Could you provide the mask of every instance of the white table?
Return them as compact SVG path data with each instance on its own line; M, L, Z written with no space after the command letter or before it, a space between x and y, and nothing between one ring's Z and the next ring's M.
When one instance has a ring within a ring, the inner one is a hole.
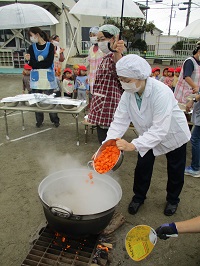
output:
M25 129L24 124L24 117L23 112L25 111L34 112L53 113L57 113L70 114L75 116L76 124L76 130L77 146L79 146L79 127L78 122L79 114L85 110L87 106L87 104L83 104L75 110L65 110L58 106L54 107L56 108L48 109L42 109L37 107L33 107L19 104L15 107L10 107L5 105L1 107L0 106L0 110L2 110L4 111L4 115L6 131L6 139L8 140L10 139L9 134L8 126L7 115L16 111L21 111L22 121L22 130L24 130ZM7 111L10 111L8 114Z

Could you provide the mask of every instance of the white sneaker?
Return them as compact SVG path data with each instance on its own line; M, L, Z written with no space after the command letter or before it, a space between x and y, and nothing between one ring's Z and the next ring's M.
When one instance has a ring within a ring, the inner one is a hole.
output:
M200 177L200 171L197 171L193 170L191 166L189 166L185 168L185 170L184 174L187 175L195 177Z

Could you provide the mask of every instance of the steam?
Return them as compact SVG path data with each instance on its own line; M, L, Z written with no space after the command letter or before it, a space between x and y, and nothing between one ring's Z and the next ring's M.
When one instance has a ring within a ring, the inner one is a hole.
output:
M48 152L46 148L44 148L45 152L41 156L39 159L39 162L47 175L63 170L74 169L88 169L89 172L89 170L86 164L84 165L80 163L83 158L84 158L85 154L80 153L72 156L68 153L67 154L63 154L57 151L48 149ZM118 182L120 182L120 178L116 174L116 172L111 172L107 175L109 175Z
M71 156L70 154L62 154L57 151L53 150L54 151L50 150L48 152L46 151L40 159L39 161L46 174L49 175L56 172L63 170L72 169L78 169L83 168L81 169L88 167L85 165L86 166L81 165L80 161L78 158L82 156L80 155L76 155L76 159L75 160L75 156Z
M80 154L76 155L76 159L69 154L62 154L54 150L54 151L45 149L45 153L38 159L48 178L48 182L42 184L41 192L43 191L41 196L48 206L61 206L69 208L75 213L83 215L86 214L92 214L102 212L115 206L120 201L120 194L118 186L114 180L105 174L101 175L92 170L93 176L92 181L87 174L92 171L88 169L86 165L82 166L80 162L84 155Z

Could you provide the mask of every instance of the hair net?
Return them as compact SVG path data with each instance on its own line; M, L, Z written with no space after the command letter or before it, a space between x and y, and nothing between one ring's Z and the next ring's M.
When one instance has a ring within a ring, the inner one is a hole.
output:
M115 26L110 24L106 24L102 26L99 28L100 33L101 32L107 32L114 36L118 35L120 31L119 28L118 28Z
M89 33L92 33L97 35L99 31L99 27L95 26L91 28L90 27Z
M139 56L134 54L130 54L121 58L116 64L117 75L120 76L126 77L143 80L147 79L151 74L151 68L147 61Z

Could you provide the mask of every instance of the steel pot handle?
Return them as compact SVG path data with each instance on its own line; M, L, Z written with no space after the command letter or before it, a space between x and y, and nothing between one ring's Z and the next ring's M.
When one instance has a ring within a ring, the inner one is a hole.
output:
M57 206L55 205L50 207L49 208L50 212L55 216L58 216L62 218L68 218L72 216L73 214L72 210L64 206L58 205Z
M88 161L87 166L90 170L94 170L93 163L93 161Z

